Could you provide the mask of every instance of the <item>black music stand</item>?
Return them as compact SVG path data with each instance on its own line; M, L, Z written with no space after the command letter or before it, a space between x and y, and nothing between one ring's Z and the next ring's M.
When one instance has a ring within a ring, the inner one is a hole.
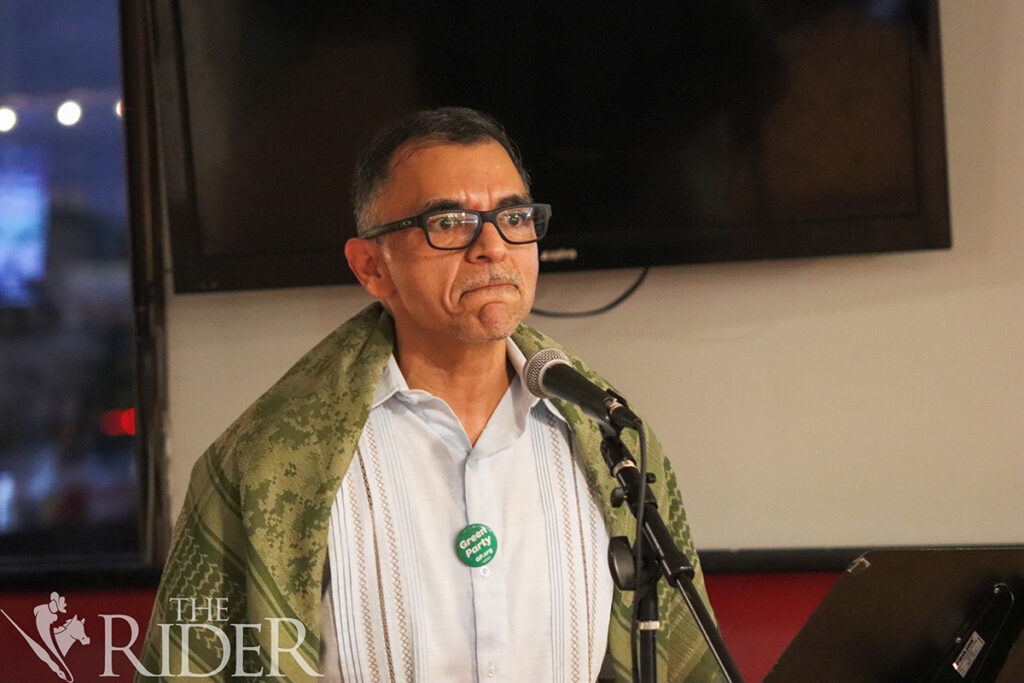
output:
M1019 637L1024 623L1024 547L1001 548L900 549L872 551L855 560L839 579L769 673L765 683L827 682L832 683L923 683L1024 682L1024 638Z

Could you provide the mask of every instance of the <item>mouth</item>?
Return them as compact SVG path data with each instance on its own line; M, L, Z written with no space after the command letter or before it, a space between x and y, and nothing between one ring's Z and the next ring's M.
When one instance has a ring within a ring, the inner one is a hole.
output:
M465 296L477 292L488 292L503 288L511 288L518 291L519 286L516 282L501 280L494 280L482 284L471 286L463 290L461 296Z
M510 290L510 293L519 289L514 285L510 283L490 283L488 284L479 286L464 291L462 295L463 297L480 294L491 294L500 295L505 290Z

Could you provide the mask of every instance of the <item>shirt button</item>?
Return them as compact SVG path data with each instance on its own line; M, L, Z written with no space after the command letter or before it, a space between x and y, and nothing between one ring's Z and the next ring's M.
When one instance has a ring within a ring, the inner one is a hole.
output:
M489 576L490 572L490 568L486 566L480 568L480 575L485 578Z

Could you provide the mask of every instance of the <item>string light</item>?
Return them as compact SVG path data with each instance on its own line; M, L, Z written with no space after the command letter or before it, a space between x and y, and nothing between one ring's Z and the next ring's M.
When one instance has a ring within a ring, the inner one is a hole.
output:
M77 124L81 118L82 112L81 106L75 100L68 100L61 104L56 113L56 118L62 125L69 126L73 126Z
M49 111L55 112L55 118L62 126L71 127L78 125L85 116L86 111L95 112L98 107L109 108L108 111L119 119L124 119L124 102L118 89L93 90L81 88L75 88L65 93L63 101L53 96L38 96L15 93L5 93L0 106L0 134L11 132L15 127L28 125L30 129L36 130L40 120L39 115ZM99 123L102 118L90 118L90 123Z
M6 133L13 129L17 123L17 116L15 111L8 107L0 107L0 132Z

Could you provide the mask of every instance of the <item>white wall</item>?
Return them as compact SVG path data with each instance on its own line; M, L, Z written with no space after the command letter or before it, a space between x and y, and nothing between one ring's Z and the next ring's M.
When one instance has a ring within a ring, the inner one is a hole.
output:
M945 0L941 7L954 250L950 251L656 269L634 297L610 314L585 320L530 320L581 354L640 408L668 448L680 477L698 545L705 548L1008 542L1024 542L1024 151L1024 3ZM169 476L172 514L180 508L190 467L203 448L310 346L370 300L354 287L178 296L169 300L170 442ZM604 303L633 280L633 270L543 276L537 302L542 308L577 309Z

